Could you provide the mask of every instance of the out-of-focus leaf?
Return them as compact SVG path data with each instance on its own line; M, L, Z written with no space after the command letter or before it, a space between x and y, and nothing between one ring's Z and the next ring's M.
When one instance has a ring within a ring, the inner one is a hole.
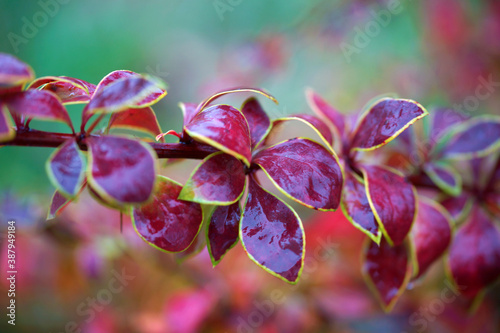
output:
M53 195L51 199L51 201L49 211L46 219L48 220L53 219L62 212L62 210L73 200L68 198L63 195L57 190L56 190Z
M181 252L178 252L174 253L174 257L176 261L178 264L182 264L184 261L193 257L200 253L205 247L207 245L206 240L205 234L202 231L204 224L199 228L202 230L198 233L194 240L187 249Z
M16 134L16 132L14 128L11 120L7 110L4 105L0 102L0 143L8 141L14 138Z
M18 115L35 118L40 120L59 121L67 124L74 131L70 118L66 110L57 96L52 93L47 91L32 90L28 90L7 96L4 100L5 104L10 111Z
M217 152L208 156L197 166L184 186L178 199L207 204L220 205L228 205L233 203L240 199L243 193L245 186L245 176L244 165L237 159L230 155L221 152Z
M447 141L442 149L441 153L445 158L452 159L470 159L484 156L500 148L500 117L485 116L476 117L457 125L450 129L450 133L442 138Z
M468 214L472 205L473 200L471 196L467 193L463 193L456 197L448 197L442 200L440 203L450 214L455 222L456 223L461 222Z
M28 81L32 80L34 77L34 73L31 67L10 54L0 53L0 86L4 87L9 86L21 85Z
M75 140L67 140L52 153L47 162L46 166L47 172L51 181L58 191L69 197L73 197L77 195L85 179L86 162L85 157L79 148Z
M415 211L415 193L413 186L404 179L404 177L392 170L372 165L365 165L360 168L363 173L368 200L383 233L385 237L390 245L401 245L403 241L408 233L415 218L416 209Z
M214 105L204 110L195 116L192 121L184 126L185 131L194 139L210 145L218 149L243 161L249 168L251 159L251 145L250 134L247 121L241 112L234 108L228 105Z
M28 89L37 89L51 91L59 97L63 104L72 104L87 103L90 99L96 88L96 86L83 80L67 77L46 76L37 79L28 85Z
M270 130L271 126L271 122L268 116L265 112L256 98L252 97L244 102L242 106L241 110L247 121L249 125L250 134L251 140L251 145L252 149L256 148L263 140L266 136Z
M131 76L111 82L109 85L103 87L99 85L96 90L89 103L83 111L90 114L101 113L110 113L122 111L131 108L143 108L154 104L166 95L166 90L163 90L158 84L158 82L149 78L138 76Z
M321 97L309 88L306 92L306 97L309 105L314 112L320 117L330 122L333 126L333 130L336 135L336 140L341 140L344 134L345 130L345 122L344 115L332 107Z
M241 209L238 201L233 204L228 206L217 206L210 217L207 233L207 240L208 250L212 261L213 267L217 265L225 254L238 242L239 230L239 224L241 216Z
M254 158L253 162L261 167L274 184L286 195L292 199L308 207L320 210L336 210L340 203L343 178L342 172L336 156L319 144L308 139L300 138L290 139L260 151Z
M375 242L379 245L382 235L382 233L378 227L378 223L368 201L364 183L351 171L346 169L345 176L345 180L342 194L343 198L341 203L341 207L345 216L353 225L371 238Z
M469 118L464 114L459 112L452 109L440 108L435 110L431 113L432 119L432 124L429 139L432 145L438 141L438 140L451 126L464 121Z
M132 221L135 229L142 239L154 247L167 252L180 252L186 250L194 240L199 231L203 221L203 215L201 205L197 203L183 201L178 199L182 186L176 182L163 176L158 176L158 183L151 202L141 206L132 208Z
M494 282L500 277L500 232L495 224L492 220L481 208L476 206L473 209L468 221L460 227L453 239L449 252L448 265L449 271L458 291L469 297L475 297L480 291Z
M203 331L205 324L210 317L210 315L217 306L217 297L208 289L197 288L199 289L177 291L170 297L166 300L165 307L161 315L162 320L166 320L168 324L168 333L194 333Z
M364 248L363 255L363 267L362 265L363 275L368 285L377 297L386 313L391 311L397 300L405 290L411 276L411 272L408 257L408 253L405 245L401 244L393 247L383 238L378 246L375 242L368 241Z
M299 114L286 117L280 118L273 120L273 127L278 127L281 123L292 120L296 120L302 122L306 124L314 130L329 149L332 149L333 140L331 132L327 125L323 121L316 117L312 115L304 114Z
M401 99L383 98L375 103L357 122L357 126L354 132L351 145L351 149L358 150L372 150L382 146L391 141L412 124L419 119L429 114L421 105L413 101Z
M270 94L264 90L256 88L235 88L216 93L210 97L206 99L198 105L196 113L200 112L202 110L207 107L213 102L217 99L225 95L229 94L242 92L244 93L248 93L248 92L260 94L268 98L277 104L278 104L277 100Z
M425 172L434 183L436 185L442 190L446 193L453 196L457 196L461 193L462 187L462 178L451 166L447 166L441 165L437 163L430 162L425 164L424 169Z
M413 278L416 279L425 273L432 263L439 259L450 244L452 232L452 226L451 217L447 211L438 203L430 199L420 196L418 200L417 216L410 234L410 238L412 246L411 248L414 253L413 272Z
M119 204L138 204L143 203L151 197L156 177L157 164L156 153L150 146L143 142L124 137L112 136L102 136L98 137L91 137L86 140L89 147L89 165L87 169L87 177L89 183L95 191L107 201L111 203L116 202Z
M155 137L162 132L153 109L150 107L146 107L144 108L131 108L124 111L112 114L109 121L108 127L109 129L118 128L122 128L140 131L150 134Z
M249 182L249 191L240 226L240 239L245 250L251 259L258 265L273 275L293 284L299 279L303 266L305 251L305 236L301 220L291 207L273 195L262 189L255 179L251 178Z
M183 115L183 125L186 125L191 122L192 119L196 116L196 112L197 104L195 103L179 103L179 107L181 108Z

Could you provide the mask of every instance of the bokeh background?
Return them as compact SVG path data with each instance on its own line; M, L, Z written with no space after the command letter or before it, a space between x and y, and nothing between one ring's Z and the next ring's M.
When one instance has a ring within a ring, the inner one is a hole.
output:
M304 96L305 87L312 87L344 113L358 111L375 96L388 93L416 100L427 108L449 105L470 114L500 114L500 1L431 0L427 1L251 1L247 0L153 1L123 0L101 1L50 0L32 1L0 0L0 52L11 53L33 66L37 76L62 75L79 78L96 84L108 73L119 68L155 75L169 83L168 95L154 107L163 130L179 130L183 124L177 102L197 102L218 90L238 86L256 86L270 91L281 103L277 105L261 100L272 118L299 112L309 112ZM18 315L15 328L6 324L5 316L0 322L0 332L254 332L498 332L500 317L498 287L488 294L475 314L467 314L467 304L458 297L443 305L441 294L449 292L440 262L423 282L405 293L391 314L384 314L365 285L360 272L359 253L363 237L338 213L314 213L295 206L306 225L308 255L304 275L297 286L288 286L251 263L238 244L216 268L212 268L206 249L188 259L155 251L142 241L125 218L123 234L119 230L119 213L98 205L85 194L56 220L45 222L46 211L53 189L45 173L45 162L52 150L44 148L8 147L0 148L0 215L3 234L7 218L17 220L17 258L19 269L16 299ZM197 161L167 165L161 173L184 182ZM7 291L5 275L5 243L2 239L1 304L3 309ZM32 121L32 128L66 132L64 126ZM488 97L477 98L477 89L489 80ZM78 124L80 106L70 106L72 118ZM238 107L244 95L225 99ZM388 11L398 2L397 12Z

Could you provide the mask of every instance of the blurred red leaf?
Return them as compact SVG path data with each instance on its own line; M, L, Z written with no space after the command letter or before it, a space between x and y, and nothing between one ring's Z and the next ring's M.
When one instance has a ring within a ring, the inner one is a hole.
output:
M0 53L0 86L4 87L9 86L21 85L26 82L32 80L34 77L34 73L31 67L10 54Z
M251 140L251 148L253 149L257 147L259 143L263 140L269 131L271 126L271 122L268 116L265 112L256 98L252 97L244 102L242 106L241 110L247 121L249 125L250 134Z
M328 121L333 125L333 129L337 136L336 140L341 140L344 134L345 130L345 122L344 115L332 107L320 96L309 88L306 92L306 96L308 103L311 108L319 117Z
M239 225L241 214L241 209L238 201L234 204L227 206L219 206L215 208L211 216L207 231L208 249L213 265L217 265L225 254L228 251L237 243L239 236Z
M144 132L150 134L155 137L162 132L159 124L155 114L151 107L146 107L144 108L130 108L121 112L113 113L110 118L108 126L109 129L118 128L122 128L135 130Z

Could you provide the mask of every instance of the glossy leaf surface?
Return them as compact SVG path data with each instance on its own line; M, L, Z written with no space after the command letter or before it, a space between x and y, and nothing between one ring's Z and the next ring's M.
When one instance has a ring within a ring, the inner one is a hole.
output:
M307 90L306 95L309 105L316 114L320 117L329 121L334 127L334 132L338 135L337 139L341 139L344 134L345 128L345 122L344 115L335 109L331 106L320 96L312 90Z
M448 167L435 163L430 162L425 164L424 168L425 172L434 183L442 190L449 195L456 196L460 194L462 185L462 180L460 175L454 170L450 167Z
M96 191L101 196L107 201L125 204L131 204L142 203L148 200L152 193L156 177L156 155L150 146L142 142L125 137L109 136L103 136L99 137L90 137L87 141L89 148L89 166L87 171L87 175L89 183Z
M196 112L197 104L195 103L179 103L179 105L182 111L183 115L183 124L185 125L191 122L192 119L196 116Z
M352 224L370 237L374 242L379 243L382 235L381 231L379 230L378 223L370 205L366 193L365 186L362 181L355 176L352 171L348 170L345 173L345 180L342 195L343 197L341 206L345 216Z
M290 283L295 283L298 279L302 270L305 251L305 237L301 221L297 214L286 204L278 198L262 189L252 177L249 183L249 191L240 226L240 238L243 245L250 258L270 273Z
M269 131L271 126L271 122L269 118L261 106L257 99L252 97L246 100L242 106L241 110L247 121L249 126L251 140L251 144L252 150L262 141Z
M352 139L351 148L359 150L371 150L384 145L391 141L403 131L417 120L428 114L424 108L414 101L399 99L384 98L375 103L359 120Z
M68 140L55 150L51 155L46 166L49 177L52 181L54 186L62 193L70 197L76 196L82 185L85 179L86 160L83 154L80 150L75 140Z
M68 104L87 103L90 99L96 88L96 86L83 80L67 77L60 77L49 76L45 77L39 78L31 83L28 88L33 89L47 90L57 95L63 104Z
M342 172L334 155L322 146L308 139L297 138L282 142L261 151L254 157L253 162L261 167L277 187L294 200L306 206L321 210L333 210L339 207L343 178Z
M430 199L423 197L419 197L418 203L417 216L411 231L410 237L416 260L414 264L413 277L417 278L426 272L430 265L440 258L449 245L451 240L452 224L450 216L443 207Z
M229 206L220 206L216 207L211 216L208 227L207 234L207 239L208 249L214 266L220 261L227 251L228 251L237 243L239 236L239 224L241 216L241 211L239 201Z
M362 265L363 274L368 284L374 292L383 307L385 311L390 311L399 297L405 289L410 277L410 273L407 250L403 244L393 247L391 247L385 239L381 239L380 245L370 241L366 245L363 254L363 267Z
M460 227L455 236L449 251L449 256L448 263L451 274L456 284L457 289L463 294L469 297L475 297L481 290L497 280L500 276L500 232L492 219L480 207L474 207L467 222Z
M136 76L129 77L117 80L104 87L98 86L95 92L85 110L88 113L109 113L121 111L131 108L138 108L150 106L166 95L166 91L158 86L157 82L144 77Z
M404 240L410 229L415 217L415 196L413 188L402 176L388 169L376 166L365 166L362 167L365 182L365 186L370 205L381 228L389 244L400 245Z
M147 107L143 108L131 108L121 112L113 113L110 118L108 127L109 129L118 128L122 128L135 130L144 132L150 134L154 137L161 133L161 129L156 117L155 113L151 107Z
M31 90L17 93L8 96L4 101L10 111L18 115L21 115L27 117L31 117L42 120L59 121L65 123L73 129L73 127L69 115L59 99L52 93L47 91Z
M214 105L204 110L195 116L190 123L185 125L185 131L194 139L210 145L235 157L243 161L248 166L250 166L251 154L251 146L250 135L248 125L242 113L236 109L228 105Z
M0 53L0 86L10 86L19 85L31 80L34 78L34 73L31 67L26 64L15 57L9 54L4 53Z
M203 220L202 207L197 203L184 201L177 199L182 187L181 185L163 176L158 176L158 183L151 202L142 206L133 208L132 213L132 221L137 232L146 242L158 249L169 252L178 252L186 250L194 240L200 229Z
M245 186L245 176L244 165L237 159L230 155L221 152L217 152L208 156L202 162L193 172L180 193L180 199L202 203L222 205L228 205L237 201L243 193Z
M484 116L482 117L477 117L463 123L453 128L453 137L450 139L442 150L443 156L447 158L473 158L483 156L499 148L500 146L500 117L494 117Z

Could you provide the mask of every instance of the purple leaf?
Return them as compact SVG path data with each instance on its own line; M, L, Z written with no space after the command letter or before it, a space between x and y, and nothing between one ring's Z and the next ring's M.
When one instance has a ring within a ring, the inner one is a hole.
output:
M342 195L343 196L341 204L342 209L345 216L354 226L366 234L375 242L379 245L382 235L381 231L379 230L378 223L367 198L365 186L360 178L348 169L345 173L345 180Z
M329 149L332 149L333 140L331 132L327 125L323 121L316 117L311 115L305 114L298 114L287 117L280 118L273 120L273 128L279 126L281 123L292 120L297 120L304 123L310 127L318 134L321 139Z
M53 219L62 212L63 209L68 206L72 199L70 199L61 194L60 192L56 190L53 195L51 199L50 208L46 219L48 220Z
M462 221L469 212L473 201L472 197L467 193L463 193L456 197L449 197L444 199L440 202L443 207L449 212L453 219L453 220L457 222Z
M135 229L142 239L154 247L161 250L169 252L180 252L186 250L194 240L198 233L201 227L203 219L202 207L197 203L184 201L177 199L182 187L180 184L162 176L158 176L158 183L152 201L149 203L132 209L132 221Z
M486 116L473 118L458 125L453 127L448 135L452 138L442 138L447 140L441 152L445 158L462 159L467 159L485 156L500 148L500 117Z
M451 240L452 224L451 217L447 211L440 205L436 202L430 199L420 196L418 202L417 216L411 231L410 236L413 250L415 254L415 258L413 274L414 279L416 279L424 274L433 262L440 258L449 245Z
M34 77L34 73L31 67L10 54L0 53L0 86L10 86L21 85L26 82L32 80Z
M292 199L308 207L320 210L336 210L339 204L343 180L342 172L336 156L319 144L308 139L297 138L282 142L260 151L254 158L253 162L261 167L271 180L281 191Z
M189 179L184 186L178 199L207 204L220 205L228 205L233 203L240 199L245 188L245 174L244 165L238 160L232 156L221 152L217 152L205 158L202 162L193 172Z
M248 166L250 166L251 154L251 146L250 135L248 125L242 113L236 109L228 105L214 105L204 110L195 116L190 123L184 126L185 131L193 138L198 141L208 144L220 150L241 160Z
M100 196L110 203L127 204L134 204L143 203L151 197L156 177L157 163L155 151L146 143L128 138L113 136L89 137L87 143L89 147L89 166L87 169L87 174L88 182Z
M249 191L240 226L240 238L243 246L250 258L269 273L290 283L296 283L302 271L305 251L305 236L301 221L297 214L285 203L273 195L262 189L255 179L251 178L249 182Z
M253 97L246 100L243 104L241 110L247 121L249 125L250 134L251 140L251 145L252 149L256 148L263 140L269 132L271 128L271 122L269 118L265 112L256 98Z
M431 113L432 119L432 126L430 132L430 137L429 139L432 145L453 125L460 123L468 119L466 115L452 109L440 108Z
M4 101L10 111L18 115L35 118L40 120L59 121L67 124L74 131L70 118L66 110L57 96L52 93L47 91L32 90L28 90L7 96Z
M49 177L58 191L67 196L72 197L77 195L85 180L85 170L86 164L85 157L80 150L78 145L75 140L67 140L52 153L47 162L46 167Z
M480 208L476 206L473 209L468 221L460 227L455 236L449 251L449 256L448 260L449 270L457 288L462 294L471 297L475 297L483 289L496 281L500 276L500 232L498 228L489 216Z
M433 182L437 186L446 193L453 196L458 196L462 189L462 179L460 175L450 166L446 166L436 163L430 162L425 164L424 169L425 172Z
M207 232L207 239L208 249L213 265L216 266L227 252L237 243L239 234L239 224L241 216L241 211L239 202L235 202L234 204L227 206L220 206L216 207L211 216Z
M406 247L402 244L392 248L385 239L382 239L379 246L375 242L368 241L364 248L363 255L363 264L362 269L366 282L375 294L386 312L391 311L396 302L404 291L409 281L411 274Z
M344 115L332 107L321 97L309 88L306 92L306 96L308 103L311 108L319 117L328 121L333 125L333 132L337 135L336 139L341 140L344 134L345 130L345 122Z
M415 102L410 100L385 98L376 102L358 121L352 137L351 149L358 150L372 150L382 146L391 141L417 120L429 114L422 106Z
M383 233L385 237L390 245L401 245L403 241L408 233L415 218L415 195L413 186L409 183L399 174L386 168L372 165L365 165L360 169L363 173L368 200Z

